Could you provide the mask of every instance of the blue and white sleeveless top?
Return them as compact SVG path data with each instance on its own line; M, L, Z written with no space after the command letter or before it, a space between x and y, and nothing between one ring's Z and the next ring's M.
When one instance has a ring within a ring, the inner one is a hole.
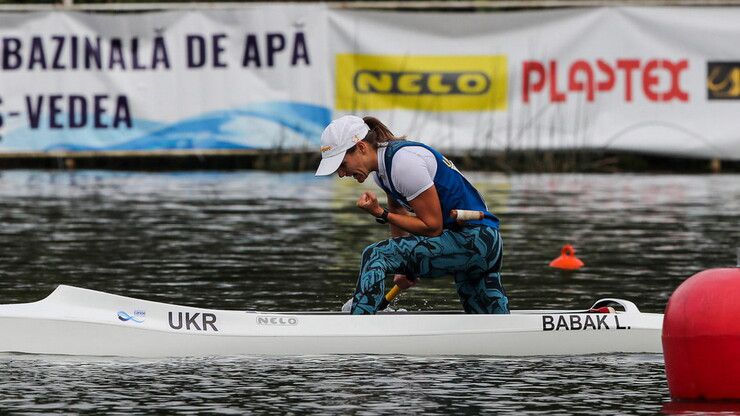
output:
M413 213L411 205L402 194L398 192L392 178L393 158L397 151L408 146L419 146L425 148L433 154L438 166L433 179L440 201L443 219L443 228L454 228L457 224L456 220L450 216L450 211L456 209L482 211L485 217L481 220L466 221L466 224L481 224L495 228L499 228L499 219L489 211L481 195L473 186L456 168L454 164L434 149L422 143L404 140L389 141L385 149L383 160L385 165L388 187L380 180L376 181L385 192L397 202Z

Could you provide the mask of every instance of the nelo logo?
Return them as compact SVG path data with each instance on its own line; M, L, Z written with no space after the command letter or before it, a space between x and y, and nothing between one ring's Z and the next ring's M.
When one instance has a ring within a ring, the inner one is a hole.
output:
M274 316L259 316L255 319L258 325L264 325L287 326L293 326L297 325L298 321L296 317Z
M176 315L172 312L168 312L169 326L173 329L178 330L183 329L201 331L208 331L209 326L213 332L214 331L218 332L216 325L217 317L215 314L209 313L203 313L177 312Z
M486 93L490 88L491 82L490 77L484 73L480 72L414 72L370 71L357 71L354 80L354 88L358 93L436 95L477 95Z
M522 68L523 85L522 96L524 103L529 103L533 93L543 92L547 88L548 98L551 103L565 102L570 93L584 93L587 102L593 102L598 94L612 91L616 89L623 89L624 101L632 103L636 88L650 102L688 102L690 95L682 88L681 75L688 67L688 60L684 59L674 61L663 59L655 59L644 61L637 59L619 59L614 62L608 62L600 59L593 63L583 60L573 61L567 69L567 83L564 87L558 84L559 62L524 61Z
M411 56L338 54L336 58L336 107L340 110L373 110L399 108L427 111L462 111L505 110L507 103L507 58L501 55L479 56Z
M735 100L740 99L740 62L708 62L707 67L707 92L709 100Z

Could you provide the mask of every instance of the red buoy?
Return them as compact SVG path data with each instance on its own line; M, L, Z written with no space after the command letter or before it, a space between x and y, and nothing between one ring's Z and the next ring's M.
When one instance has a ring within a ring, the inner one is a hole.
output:
M562 247L561 251L561 255L557 258L550 262L549 266L552 267L564 270L576 270L584 266L583 262L575 256L575 250L572 245L567 244Z
M670 298L665 312L662 333L662 340L666 372L671 396L675 399L688 400L731 400L740 399L740 268L722 268L702 271L683 282Z

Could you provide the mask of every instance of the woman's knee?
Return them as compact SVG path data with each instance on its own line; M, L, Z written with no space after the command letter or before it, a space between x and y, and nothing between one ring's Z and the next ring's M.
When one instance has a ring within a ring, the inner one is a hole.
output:
M500 272L502 267L503 259L503 241L498 230L492 230L491 237L492 237L488 242L489 247L487 247L486 260L488 266L489 272Z

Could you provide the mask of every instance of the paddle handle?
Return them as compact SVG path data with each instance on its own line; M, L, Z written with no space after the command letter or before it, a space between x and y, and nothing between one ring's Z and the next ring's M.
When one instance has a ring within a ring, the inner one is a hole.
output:
M384 296L379 305L378 310L385 310L391 301L401 292L401 288L397 285L393 285L395 286Z
M482 211L466 210L462 210L454 209L450 211L450 216L455 219L459 222L463 222L473 220L482 220L485 216Z

